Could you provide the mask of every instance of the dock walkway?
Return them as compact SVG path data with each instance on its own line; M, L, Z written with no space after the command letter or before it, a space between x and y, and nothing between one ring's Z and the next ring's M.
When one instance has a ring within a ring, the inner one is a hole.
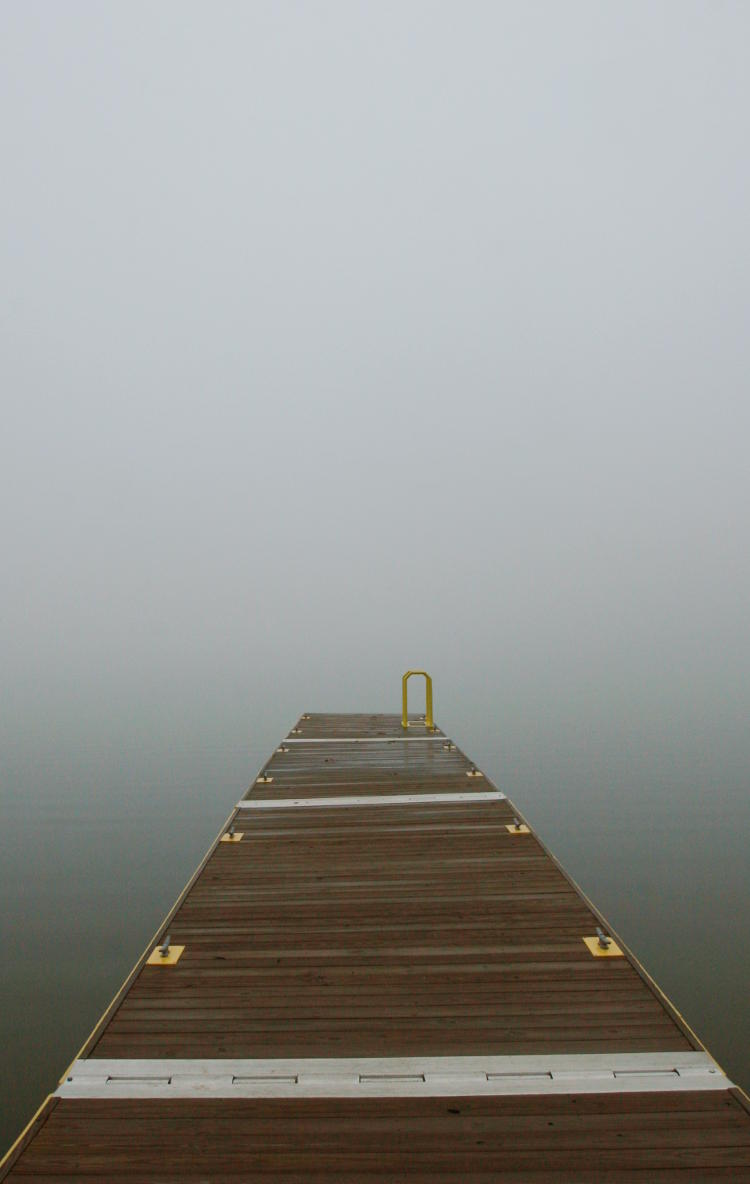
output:
M237 1182L495 1182L527 1184L750 1182L750 1106L512 805L439 728L402 727L399 715L303 715L235 809L167 920L64 1077L0 1167L0 1178L14 1181Z

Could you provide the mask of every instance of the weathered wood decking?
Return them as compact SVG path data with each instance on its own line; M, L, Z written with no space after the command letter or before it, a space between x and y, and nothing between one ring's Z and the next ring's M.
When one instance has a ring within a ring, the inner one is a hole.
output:
M312 715L301 718L232 816L241 841L217 841L162 930L184 951L175 966L139 964L55 1093L0 1171L11 1180L236 1181L515 1181L750 1181L750 1110L632 957L593 957L583 940L604 923L536 838L513 827L518 812L442 733L404 732L397 716Z

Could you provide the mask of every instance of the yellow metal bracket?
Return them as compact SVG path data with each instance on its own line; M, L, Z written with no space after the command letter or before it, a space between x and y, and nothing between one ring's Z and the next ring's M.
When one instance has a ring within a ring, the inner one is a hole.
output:
M524 824L515 825L513 824L506 824L506 830L512 834L529 834L530 832L529 827Z
M185 949L184 945L170 945L167 948L166 953L163 952L163 947L157 946L153 951L147 960L147 965L154 966L171 966L177 963Z
M235 831L233 833L227 832L223 834L220 841L223 842L238 842L242 840L244 833Z
M583 940L592 955L596 957L624 957L623 952L617 944L610 938L607 946L603 947L598 936L585 936Z
M429 730L435 730L433 715L432 678L425 670L409 670L402 676L402 727L406 729L417 726L425 726ZM423 725L421 720L409 722L408 717L408 679L415 675L424 677L426 690L426 711Z

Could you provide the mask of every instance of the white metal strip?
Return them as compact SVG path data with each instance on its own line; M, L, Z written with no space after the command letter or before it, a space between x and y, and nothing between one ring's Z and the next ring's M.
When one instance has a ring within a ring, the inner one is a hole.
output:
M445 734L440 732L422 736L370 737L346 737L308 738L290 735L284 738L283 744L352 744L375 743L397 744L407 742L441 741L445 742L449 739Z
M498 791L400 795L385 795L274 799L244 799L237 803L237 809L271 809L316 808L372 806L392 806L489 802L505 800L505 795Z
M540 1055L534 1056L242 1060L113 1060L96 1058L76 1062L57 1091L58 1096L79 1098L302 1097L347 1097L493 1095L648 1092L730 1089L733 1085L706 1053L673 1053Z

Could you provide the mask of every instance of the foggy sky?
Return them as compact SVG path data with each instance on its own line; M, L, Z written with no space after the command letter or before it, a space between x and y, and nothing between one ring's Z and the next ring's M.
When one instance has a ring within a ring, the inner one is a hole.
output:
M529 703L607 714L620 697L648 717L667 699L688 728L713 708L744 728L748 661L748 159L750 92L746 63L750 15L744 4L669 4L7 4L1 9L2 273L3 666L12 728L28 726L34 706L81 700L107 715L112 694L171 702L206 682L251 704L272 697L289 718L300 708L383 707L404 667L430 667L450 708L471 682L480 697L529 695Z
M617 664L635 681L641 663L656 677L654 650L713 681L747 668L748 186L750 12L743 3L9 4L1 7L0 68L3 469L3 666L18 702L63 678L99 686L124 680L234 678L250 690L275 667L282 685L298 666L305 681L304 705L378 704L388 680L414 662L496 683L525 676L601 680Z

